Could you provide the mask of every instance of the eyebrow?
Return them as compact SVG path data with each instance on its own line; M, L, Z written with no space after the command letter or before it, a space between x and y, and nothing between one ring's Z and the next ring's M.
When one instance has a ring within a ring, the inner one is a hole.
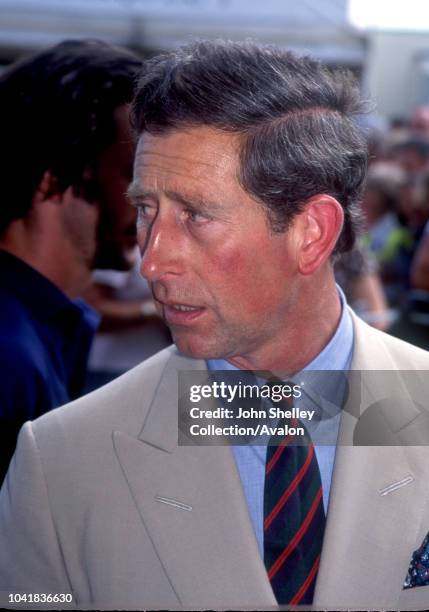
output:
M199 197L195 194L184 194L174 191L166 191L166 196L184 206L196 207L201 210L209 210L213 211L222 209L222 205L218 202Z
M153 197L154 194L149 193L151 192L146 191L140 187L140 186L137 182L133 181L134 182L131 182L126 191L126 195L130 200L137 199L141 199L149 197Z
M164 193L168 198L186 207L194 207L200 210L212 210L210 211L220 210L222 207L220 203L205 199L192 194L183 194L173 190L169 190ZM136 182L132 182L126 192L129 199L158 199L158 195L154 192L146 190L139 186Z

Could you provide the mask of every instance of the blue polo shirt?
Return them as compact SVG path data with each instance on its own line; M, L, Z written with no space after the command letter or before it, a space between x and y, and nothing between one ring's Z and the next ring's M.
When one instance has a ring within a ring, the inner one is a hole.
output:
M20 428L25 421L34 419L46 412L67 402L81 394L85 380L88 353L98 321L98 315L83 302L73 302L48 279L20 259L0 249L0 485L16 443L16 438Z

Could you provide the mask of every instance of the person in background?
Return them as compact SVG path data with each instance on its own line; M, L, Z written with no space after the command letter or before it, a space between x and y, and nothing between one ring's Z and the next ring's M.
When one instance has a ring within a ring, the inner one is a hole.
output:
M410 120L410 127L413 132L421 135L429 139L429 106L418 106L412 114Z
M9 68L0 78L0 132L2 136L2 202L0 208L0 299L2 306L0 325L0 483L3 478L16 443L17 434L22 424L80 395L84 384L88 352L98 318L92 310L76 299L90 283L92 270L97 266L124 270L133 265L136 244L135 215L124 196L132 171L134 145L128 121L135 76L142 62L127 51L96 41L66 41L21 61Z
M157 313L147 281L140 275L140 256L135 266L129 272L110 270L95 270L93 274L93 282L84 295L85 300L100 314L101 320L89 354L87 380L85 391L90 391L108 382L167 346L171 343L171 337L167 327Z
M411 284L413 288L421 291L425 291L429 292L429 172L425 177L422 204L420 207L420 219L422 223L422 229L411 266ZM428 302L429 293L426 299Z
M416 289L428 292L429 297L429 222L427 222L425 226L424 232L412 263L411 278L412 286Z
M341 254L334 264L334 270L336 281L343 290L349 304L360 317L372 326L384 331L389 327L392 319L392 314L388 307L383 288L378 271L378 265L374 255L363 245L358 242L352 250Z
M397 142L392 148L391 153L392 159L408 173L408 175L416 179L422 176L429 168L429 141L426 136L410 134Z
M429 350L429 222L427 222L422 233L422 235L415 249L415 253L411 263L410 272L410 290L406 292L401 310L400 315L394 325L389 329L389 333L423 348Z
M370 167L362 201L362 207L365 220L366 232L363 239L363 244L375 257L378 263L380 277L382 281L388 301L391 305L396 305L403 295L403 290L409 287L409 269L414 246L414 237L412 232L398 215L402 191L406 186L407 177L404 171L398 166L391 162L380 162Z

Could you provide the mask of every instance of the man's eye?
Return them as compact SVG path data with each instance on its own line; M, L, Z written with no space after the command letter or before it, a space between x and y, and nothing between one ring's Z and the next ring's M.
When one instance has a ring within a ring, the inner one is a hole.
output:
M150 206L144 204L140 204L136 206L137 210L137 225L146 225L152 221L156 213L154 208Z
M187 216L189 220L193 222L193 223L200 224L204 223L210 220L210 219L207 215L197 211L192 210L188 210L187 212Z

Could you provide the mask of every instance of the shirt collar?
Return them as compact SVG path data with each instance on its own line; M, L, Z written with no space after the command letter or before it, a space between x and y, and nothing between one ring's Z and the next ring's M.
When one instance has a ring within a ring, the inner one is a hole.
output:
M351 362L353 345L353 325L347 304L346 298L341 288L337 284L337 289L341 304L341 317L335 333L329 342L325 347L304 369L304 371L315 370L348 370Z

